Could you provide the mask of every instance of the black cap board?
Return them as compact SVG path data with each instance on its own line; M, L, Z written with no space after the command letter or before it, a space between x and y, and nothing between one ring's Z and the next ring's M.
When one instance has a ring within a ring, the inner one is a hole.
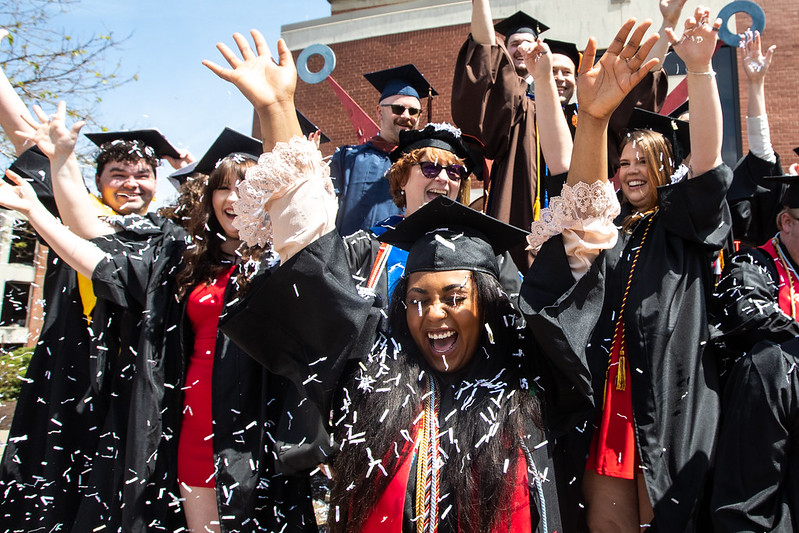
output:
M380 236L380 240L409 252L404 274L425 271L469 270L484 272L500 277L496 256L525 241L527 232L472 209L444 196L441 196L428 203Z
M772 182L783 184L787 186L781 198L781 203L782 205L792 209L799 208L799 176L795 175L782 175L780 176L763 176L762 179Z
M689 111L689 101L687 100L681 104L671 112L670 112L668 116L678 119L683 115Z
M477 164L468 148L462 140L460 130L447 123L429 123L421 130L402 130L399 134L399 144L389 155L389 159L393 163L400 159L403 155L420 148L431 147L442 149L451 152L463 160L468 171L472 172Z
M797 154L795 155L799 155L799 147L794 148L793 151Z
M556 40L554 39L544 39L544 41L549 47L552 54L560 54L569 58L574 64L574 71L575 77L579 68L579 67L582 56L577 47L574 43Z
M530 33L537 39L539 35L550 28L522 11L519 11L506 18L494 26L495 31L505 36L506 40L512 35L518 33Z
M381 93L380 100L396 95L411 96L421 99L423 97L439 95L436 91L413 64L407 64L401 66L365 74L364 77Z
M326 135L312 122L303 114L299 111L296 111L297 117L300 124L301 129L303 133L306 137L310 134L318 130L321 132L320 141L322 143L330 142L330 138Z
M49 159L40 151L38 147L33 146L22 153L11 165L9 169L16 173L31 184L39 200L51 214L58 217L58 213L52 189ZM10 183L9 179L4 177L5 180Z
M104 143L112 142L116 140L129 141L138 141L152 148L159 159L165 156L176 158L180 157L178 150L171 144L159 130L155 129L145 129L143 130L135 130L111 132L107 132L85 133L86 137L95 144L101 148Z
M170 174L169 178L176 180L180 183L184 182L190 174L195 173L210 174L216 167L219 161L230 155L239 154L256 160L263 151L262 142L247 135L238 132L230 128L226 127L199 160L180 169Z
M628 126L628 130L647 129L661 133L671 144L677 164L685 158L690 152L690 134L689 123L669 116L656 113L639 108L634 108Z

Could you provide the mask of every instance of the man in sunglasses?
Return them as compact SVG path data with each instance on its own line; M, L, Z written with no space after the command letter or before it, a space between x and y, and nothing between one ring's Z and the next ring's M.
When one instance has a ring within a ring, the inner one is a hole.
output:
M330 165L331 176L338 195L339 207L336 226L343 237L362 229L366 230L389 217L402 212L393 202L386 174L391 165L388 154L399 144L399 131L417 129L421 116L421 98L438 94L413 64L397 67L363 75L380 93L376 114L381 131L362 145L351 145L339 147L333 156Z

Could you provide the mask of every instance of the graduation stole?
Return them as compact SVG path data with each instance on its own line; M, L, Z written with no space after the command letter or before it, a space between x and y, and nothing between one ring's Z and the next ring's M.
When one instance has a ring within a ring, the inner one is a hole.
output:
M440 394L436 387L435 379L428 373L428 380L429 390L425 396L422 423L418 438L418 452L416 474L415 512L416 520L416 533L436 533L438 529L438 507L440 488L440 473L441 457L439 439L439 418Z
M796 294L799 283L799 279L796 273L781 247L776 236L759 248L768 254L773 260L779 276L778 297L778 301L780 309L795 320L797 319L797 309Z
M639 256L644 244L654 218L654 214L649 218L640 243L636 250L632 261L617 320L615 325L608 369L606 372L606 377L605 396L607 393L607 383L610 373L611 365L614 360L618 361L614 383L616 390L621 391L626 390L627 384L627 373L626 338L624 322L624 313L629 291Z

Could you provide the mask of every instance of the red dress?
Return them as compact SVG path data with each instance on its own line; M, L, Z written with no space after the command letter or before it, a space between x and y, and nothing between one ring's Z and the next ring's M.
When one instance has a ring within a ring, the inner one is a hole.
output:
M183 415L179 440L178 457L178 478L180 482L190 486L215 488L213 446L212 397L212 384L213 364L219 317L224 305L224 294L233 266L209 285L202 283L196 286L189 296L186 313L191 323L194 334L194 347L188 366L184 389Z

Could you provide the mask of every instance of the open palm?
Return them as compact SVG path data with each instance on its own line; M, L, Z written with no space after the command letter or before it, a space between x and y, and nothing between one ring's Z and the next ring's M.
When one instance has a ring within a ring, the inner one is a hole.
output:
M245 37L240 32L233 35L241 55L241 59L224 43L217 44L217 48L232 68L224 68L209 60L204 60L203 64L221 78L234 84L253 105L257 109L264 109L276 103L293 101L297 75L292 56L286 44L282 39L278 41L278 63L273 59L269 48L262 34L256 30L250 30L256 49L254 53Z
M617 34L613 42L596 65L593 64L596 51L596 42L592 37L586 47L576 82L580 113L587 113L598 118L606 118L616 109L629 91L643 79L651 68L657 63L657 59L651 59L644 64L645 58L658 39L658 35L652 35L642 42L642 38L651 25L651 21L645 21L636 27L630 37L630 32L635 25L635 18L626 21Z

